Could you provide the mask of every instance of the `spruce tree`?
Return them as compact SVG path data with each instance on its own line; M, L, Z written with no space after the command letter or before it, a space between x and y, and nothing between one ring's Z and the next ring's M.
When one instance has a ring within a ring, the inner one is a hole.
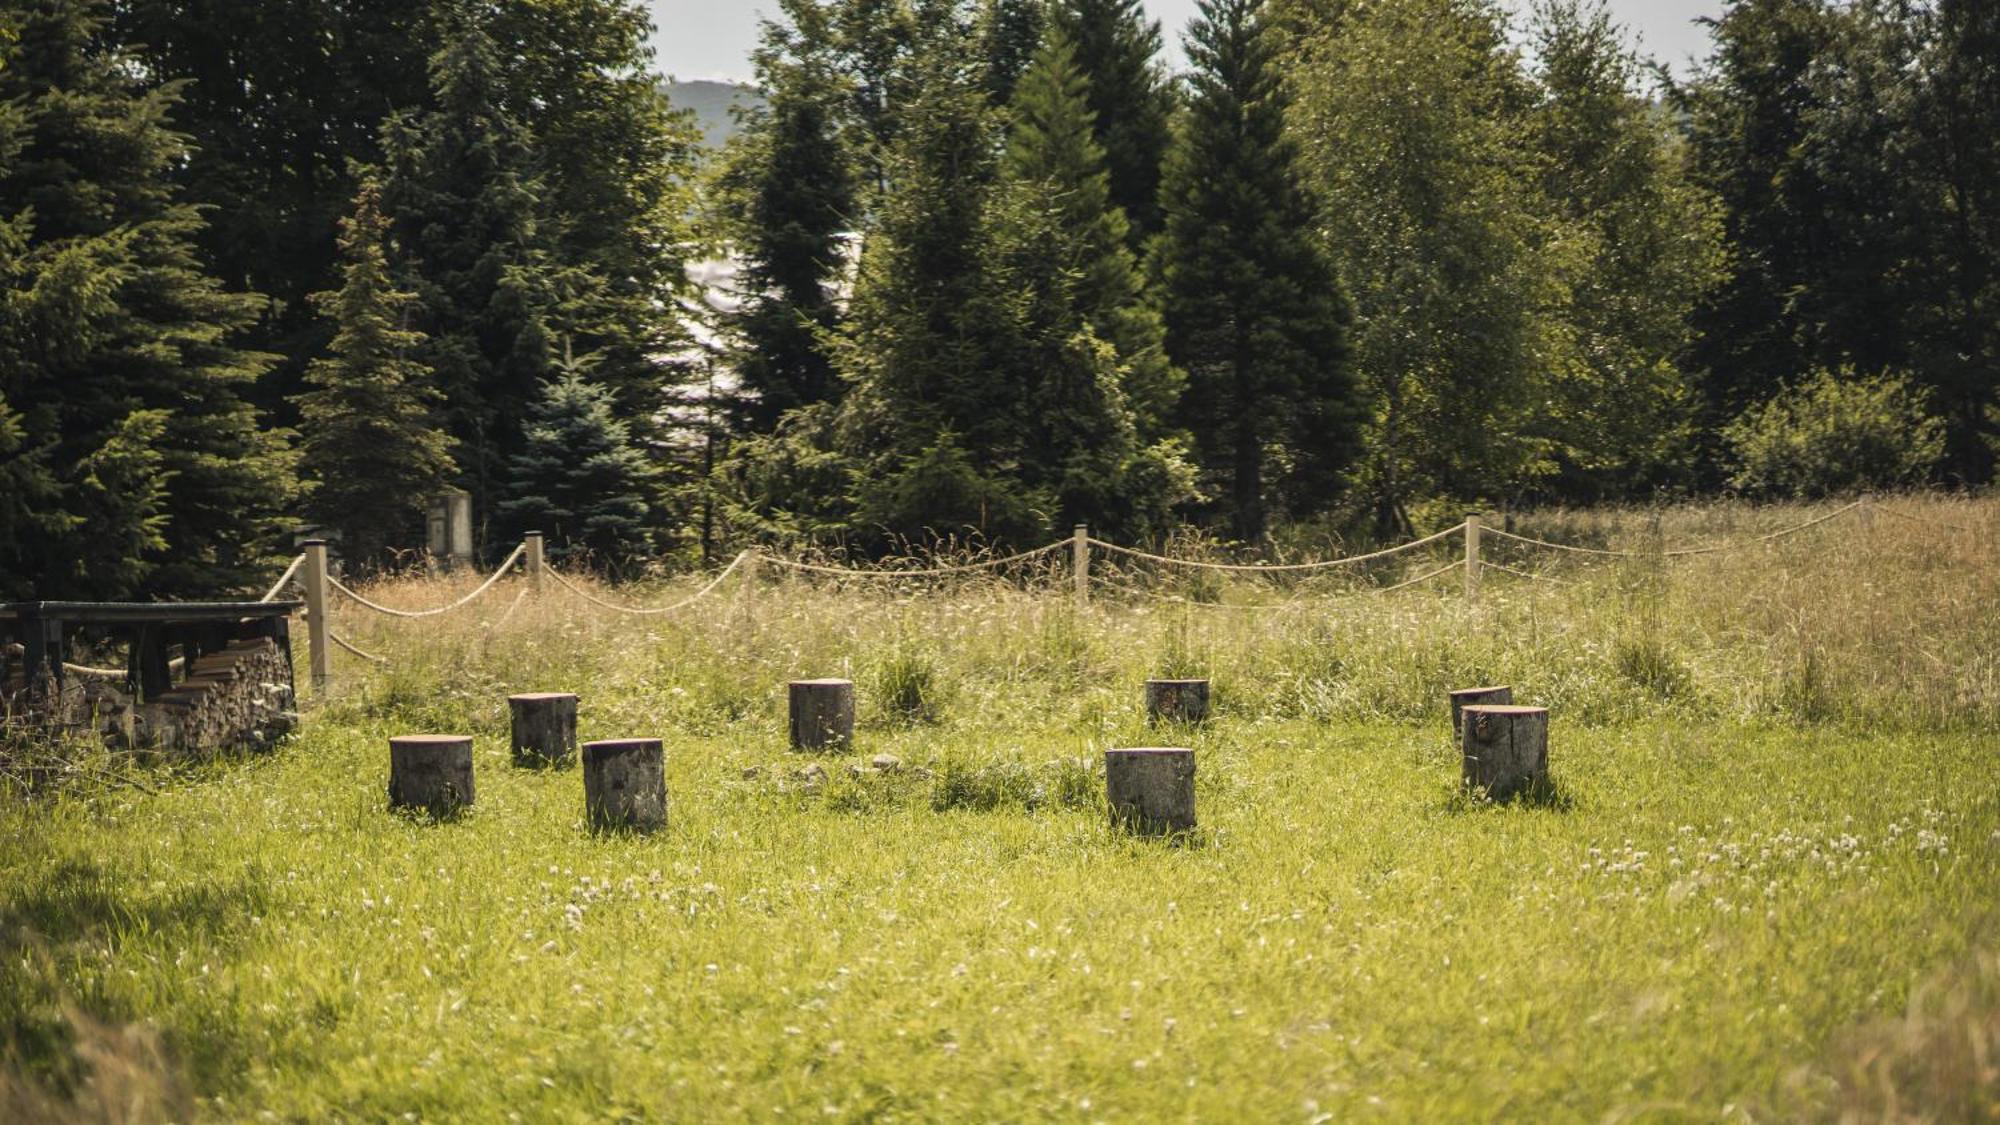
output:
M389 169L382 198L409 264L426 342L416 357L435 373L464 486L474 497L475 518L483 524L495 516L507 460L521 447L519 425L551 371L550 319L564 293L585 290L588 284L561 286L537 207L542 187L535 173L532 136L504 104L496 45L478 18L470 15L431 63L436 109L417 117L392 119L384 129Z
M1129 218L1131 245L1136 249L1161 228L1160 189L1162 166L1171 138L1170 120L1174 107L1173 90L1158 59L1162 43L1160 23L1146 19L1142 0L1054 0L1049 18L1076 45L1078 64L1089 80L1089 107L1094 116L1095 135L1105 154L1112 202Z
M1013 100L1017 81L1032 63L1042 38L1046 16L1044 0L985 0L980 19L980 43L986 62L986 88L995 106L1006 106Z
M994 195L996 122L978 73L960 52L941 46L928 51L920 64L919 96L904 109L886 168L892 189L882 201L881 216L862 264L848 322L838 342L838 360L854 385L842 403L837 446L855 464L857 531L894 540L972 533L1019 543L1046 533L1049 497L1030 495L1018 485L1023 458L1030 454L1034 436L1025 429L1019 340L1005 281L997 276L987 208Z
M498 80L501 105L524 133L530 149L540 240L559 273L549 331L595 357L591 379L613 392L620 414L640 439L655 440L668 386L687 374L663 358L687 345L676 305L689 289L684 267L708 233L693 228L702 152L693 114L673 108L660 83L652 60L650 6L640 0L509 0L494 5L487 35L505 48Z
M12 157L0 165L0 222L6 229L4 313L0 313L0 430L14 450L8 474L28 478L27 491L7 504L40 534L0 539L0 595L95 598L223 594L250 589L280 557L296 487L286 433L263 426L242 395L270 360L233 344L261 307L255 296L227 293L204 271L195 249L204 218L180 196L172 177L188 161L187 143L170 125L177 91L139 85L140 65L111 46L104 29L109 6L97 0L37 0L0 15L11 35L0 69L0 98L14 135Z
M744 304L734 326L742 344L735 357L736 372L747 395L738 409L743 423L756 432L767 432L791 409L837 398L841 385L823 341L840 320L834 293L844 267L844 233L857 216L853 158L843 134L844 84L830 55L831 25L819 4L790 0L790 24L767 23L756 63L767 106L753 117L722 178L729 204L741 217L734 225L743 262Z
M1354 458L1360 408L1348 358L1349 308L1331 265L1308 233L1315 226L1315 210L1296 179L1294 146L1285 129L1286 99L1262 15L1264 0L1202 0L1186 41L1190 60L1189 101L1167 159L1161 196L1166 222L1152 261L1164 298L1170 356L1189 376L1181 413L1217 499L1213 511L1240 540L1262 539L1274 501L1296 515L1309 514L1333 501L1338 475Z
M1053 25L1032 64L1016 86L1009 140L1002 168L1006 192L990 213L1006 282L1018 294L1019 330L1028 352L1020 366L1028 411L1039 420L1041 456L1024 461L1022 477L1031 488L1050 488L1058 500L1057 525L1085 521L1112 534L1140 535L1163 529L1171 506L1187 497L1191 482L1176 442L1167 440L1168 416L1180 391L1180 376L1166 360L1163 322L1142 293L1136 266L1126 244L1128 220L1109 198L1109 179L1088 106L1088 84L1066 31Z
M448 436L434 426L432 417L439 400L427 369L411 355L423 342L422 334L406 328L413 296L395 286L390 269L387 220L380 210L379 187L372 179L363 179L352 216L342 224L343 284L339 290L316 295L315 300L336 326L328 357L312 362L304 378L309 389L298 397L305 463L314 484L307 510L317 525L340 531L345 558L361 565L381 560L386 551L419 542L425 502L452 476Z
M543 532L555 558L588 558L618 566L649 554L657 470L644 452L633 444L629 426L617 416L611 391L584 378L591 362L565 356L527 415L523 426L524 442L508 463L508 496L500 511L514 525Z

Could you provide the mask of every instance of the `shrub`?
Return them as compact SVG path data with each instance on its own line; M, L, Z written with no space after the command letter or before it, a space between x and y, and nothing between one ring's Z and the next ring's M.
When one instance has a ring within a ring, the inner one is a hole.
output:
M1723 430L1738 466L1731 483L1746 494L1762 497L1819 497L1835 493L1916 483L1926 477L1944 452L1943 422L1928 412L1927 394L1900 376L1861 377L1845 371L1823 371L1748 410Z

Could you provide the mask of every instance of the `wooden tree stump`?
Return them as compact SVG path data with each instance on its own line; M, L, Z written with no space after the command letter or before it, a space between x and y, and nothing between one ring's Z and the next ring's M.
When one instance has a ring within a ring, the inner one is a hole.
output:
M1483 790L1494 799L1504 799L1546 782L1548 718L1547 708L1490 704L1464 706L1461 742L1464 783Z
M1109 749L1106 753L1107 794L1112 826L1143 836L1164 836L1191 831L1196 825L1194 798L1195 760L1191 748L1152 748Z
M1164 721L1197 724L1205 721L1209 711L1210 681L1206 679L1148 679L1145 685L1145 698L1148 721L1154 723Z
M660 739L631 739L586 742L581 746L587 821L593 829L630 829L650 832L666 825L667 816L663 745Z
M845 678L792 681L789 686L790 738L792 748L810 750L843 749L851 745L855 718L854 684Z
M1462 709L1468 705L1513 704L1512 687L1503 685L1454 690L1449 693L1453 734L1455 739L1462 736Z
M445 816L474 803L473 740L470 736L448 735L415 735L395 737L390 740L391 764L388 791L390 807L401 809L425 809L438 816Z
M569 693L530 693L513 695L508 698L512 721L512 754L515 765L537 767L568 765L576 755L577 696Z

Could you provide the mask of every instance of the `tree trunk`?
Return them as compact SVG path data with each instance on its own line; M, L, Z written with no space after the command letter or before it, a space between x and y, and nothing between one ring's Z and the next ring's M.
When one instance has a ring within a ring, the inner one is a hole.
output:
M1511 686L1492 686L1449 691L1452 728L1455 741L1462 737L1462 711L1465 706L1472 705L1492 704L1507 705L1513 702Z
M1149 722L1167 721L1193 724L1205 721L1209 711L1210 681L1206 679L1148 679L1145 686L1146 709Z
M1142 836L1165 836L1191 831L1195 826L1194 751L1184 748L1131 748L1106 751L1106 784L1111 823L1115 827Z
M474 803L473 764L473 739L469 736L445 735L398 736L390 740L391 768L388 790L390 807L401 809L425 809L438 816L446 816Z
M663 742L658 739L592 741L582 745L582 756L587 820L593 831L628 829L647 833L665 826L667 819Z
M1464 782L1498 801L1546 784L1548 713L1546 708L1490 704L1464 706L1461 743Z
M512 725L512 752L514 765L532 767L564 766L573 761L577 749L576 734L578 696L566 693L531 693L508 696Z
M792 748L808 750L845 749L851 745L855 718L854 685L850 680L841 679L796 680L789 684L790 738Z

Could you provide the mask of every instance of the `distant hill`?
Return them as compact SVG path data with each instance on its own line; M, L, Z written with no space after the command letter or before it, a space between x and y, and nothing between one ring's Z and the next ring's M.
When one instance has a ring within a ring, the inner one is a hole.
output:
M755 106L763 104L763 97L752 88L731 83L712 81L670 82L663 87L674 107L693 111L703 131L705 142L709 147L719 148L739 130L730 110L736 105Z

